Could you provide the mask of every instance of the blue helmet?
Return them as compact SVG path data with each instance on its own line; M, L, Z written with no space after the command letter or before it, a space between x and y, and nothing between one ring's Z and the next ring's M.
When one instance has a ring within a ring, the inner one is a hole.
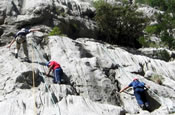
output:
M50 62L48 62L47 61L46 66L49 67Z

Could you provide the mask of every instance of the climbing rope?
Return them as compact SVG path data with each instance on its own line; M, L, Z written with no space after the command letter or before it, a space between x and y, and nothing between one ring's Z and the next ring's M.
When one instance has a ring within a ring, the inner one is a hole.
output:
M43 76L44 76L42 72L41 75L43 78L45 87L50 94L51 96L51 100L55 107L59 109L58 110L59 115L61 115L59 104L55 102L53 96L52 97L53 92L54 92L52 88L49 88L48 84ZM40 53L41 54L38 49L34 46L32 47L36 49L35 51L36 53L34 54L37 54L37 51L39 55L40 55L38 61L38 69L39 67L39 59L42 60L40 57L41 56ZM44 68L44 65L43 68L44 72L46 72Z
M46 82L45 78L43 77L44 76L43 73L41 72L41 76L43 79L44 80L44 85L47 90L51 94L51 101L52 101L52 103L54 103L54 106L58 108L58 113L59 113L59 115L61 115L61 112L60 112L60 107L59 107L59 104L55 103L55 102L52 96L53 93L52 93L53 91L49 90L53 88L49 88L49 87ZM33 49L36 49L35 51L35 54L39 54L39 55L41 54L35 46L33 45L33 43L32 43L32 51ZM38 63L38 69L40 64L39 64L39 58L40 60L43 60L40 58L40 56L37 58L38 61L37 62ZM43 65L43 67L44 72L46 72ZM32 41L33 42L33 41ZM32 52L33 53L33 52ZM38 52L38 53L37 52ZM33 62L33 61L32 61ZM33 64L33 63L32 63ZM33 83L34 83L34 82Z
M81 79L84 81L84 85L80 85L85 87L83 88L86 88L87 94L89 96L89 94L87 86L91 86L89 85L87 85L87 83L84 77ZM63 42L58 45L64 47L65 50L66 46L62 38L61 37L61 42ZM70 60L69 57L70 56L67 56L68 55L64 52L66 56L68 60ZM77 67L81 65L78 63L74 63L76 64L75 67ZM82 66L81 68L82 72L85 77L85 71L84 73ZM98 113L98 111L94 108L92 109ZM77 73L78 73L78 69L76 68L75 68ZM84 99L86 103L87 103L86 99ZM76 62L79 62L77 59ZM72 75L74 74L73 72ZM71 70L71 69L70 68L70 70ZM90 98L91 97L89 97L89 98Z
M35 115L37 115L37 110L35 102L36 102L35 88L35 80L34 67L33 63L34 61L34 56L33 52L34 53L32 48L32 77L33 81L32 79L33 86L33 90L34 104L34 111Z

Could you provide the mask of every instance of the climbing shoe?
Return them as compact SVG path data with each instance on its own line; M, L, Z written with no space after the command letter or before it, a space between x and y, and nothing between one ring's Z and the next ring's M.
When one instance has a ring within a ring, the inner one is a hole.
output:
M61 82L59 81L55 84L61 84Z
M149 106L149 104L147 103L145 103L145 107L148 108Z
M18 53L15 53L15 58L18 58Z
M58 84L62 84L60 83L62 82L58 81L53 80L53 83Z
M32 62L27 58L24 58L23 60L22 58L22 62L30 62L28 63Z
M141 104L140 106L142 110L145 110L146 109L144 104Z
M150 112L151 112L151 111L150 107L148 103L145 103L145 109Z

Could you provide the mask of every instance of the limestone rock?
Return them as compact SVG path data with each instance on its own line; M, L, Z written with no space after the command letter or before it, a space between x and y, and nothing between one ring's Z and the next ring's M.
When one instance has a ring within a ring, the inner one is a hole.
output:
M120 114L122 115L126 113L131 114L147 114L147 111L143 112L139 107L131 90L125 93L117 93L121 88L129 84L135 76L137 77L142 81L151 86L151 89L147 92L150 96L148 97L152 108L152 113L148 114L158 114L159 112L167 114L173 113L174 103L174 89L175 84L174 77L174 62L167 62L151 58L141 55L137 55L130 53L126 50L105 43L101 43L89 38L80 38L76 40L73 40L67 37L56 36L48 37L48 44L43 44L44 36L41 32L35 32L34 34L30 34L27 36L30 59L32 60L32 63L20 62L20 60L23 56L22 47L20 52L19 59L15 59L13 54L15 46L13 45L10 52L5 46L1 48L0 53L4 55L0 56L1 65L0 72L1 78L0 93L1 95L0 100L1 112L5 115L7 115L14 111L16 112L13 114L23 115L34 114L34 107L36 102L37 113L44 115L50 113L55 114L59 112L64 115L80 114L85 111L90 111L83 114L92 114L97 115L101 114L112 115ZM45 74L48 68L44 65L48 61L47 59L56 61L60 63L63 69L64 73L62 80L64 84L58 85L52 83L53 78L46 77ZM161 85L149 79L145 76L150 76L153 74L160 74L164 79ZM31 68L36 67L36 86L32 88L32 73ZM8 105L13 102L13 106ZM7 109L11 111L2 111ZM147 74L150 70L151 74ZM33 94L31 90L34 90Z
M30 27L30 25L38 25L38 24L42 25L46 25L51 28L53 28L53 26L59 26L62 32L72 38L83 37L96 37L96 33L95 31L96 27L93 21L91 20L94 16L95 10L93 6L92 8L92 1L88 1L80 0L81 1L73 0L43 0L36 0L38 1L33 0L27 1L29 0L15 0L11 1L1 0L0 3L0 25L5 25L4 31L9 30L8 26L7 28L6 26L11 25L15 26L15 30L14 30L13 34L21 28L24 27ZM7 36L5 32L3 35L3 39L7 38ZM92 33L90 34L87 33Z
M175 100L174 92L175 94L175 62L171 60L166 61L160 60L159 55L154 56L155 50L150 49L137 51L131 51L131 49L123 48L98 41L90 38L96 36L96 25L91 19L94 15L95 10L92 6L92 0L12 0L14 1L0 0L0 7L0 35L1 35L0 42L0 110L1 115L30 115L34 114L45 115L61 115L122 115L126 114L129 115L138 114L142 115L147 114L153 115L162 114L160 115L174 114ZM39 32L30 33L27 38L29 53L29 57L32 62L33 63L21 62L21 58L23 58L23 49L21 48L19 53L19 57L17 60L14 56L15 45L13 45L9 51L6 44L12 39L14 34L22 27L39 27L43 30ZM151 108L151 112L141 110L136 101L132 89L120 94L119 90L129 84L135 77L136 77L152 87L147 92L147 97L149 100ZM48 77L44 74L49 70L45 65L50 60L54 60L60 63L64 73L62 77L62 84L54 84L52 81L54 76ZM47 36L53 26L59 26L68 37L62 36ZM149 9L147 13L150 16L154 14L155 9L147 8L148 7L139 9L141 11ZM154 79L150 79L155 75L161 78L162 83L158 84ZM173 58L173 52L168 51L170 58ZM33 87L33 81L35 81L35 87ZM114 0L110 0L107 2L114 2ZM33 73L35 77L33 80Z

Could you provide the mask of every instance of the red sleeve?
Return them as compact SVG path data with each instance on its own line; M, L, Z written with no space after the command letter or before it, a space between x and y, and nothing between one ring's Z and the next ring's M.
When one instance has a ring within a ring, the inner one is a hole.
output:
M51 66L55 65L54 64L53 60L52 63L51 61L49 65Z

